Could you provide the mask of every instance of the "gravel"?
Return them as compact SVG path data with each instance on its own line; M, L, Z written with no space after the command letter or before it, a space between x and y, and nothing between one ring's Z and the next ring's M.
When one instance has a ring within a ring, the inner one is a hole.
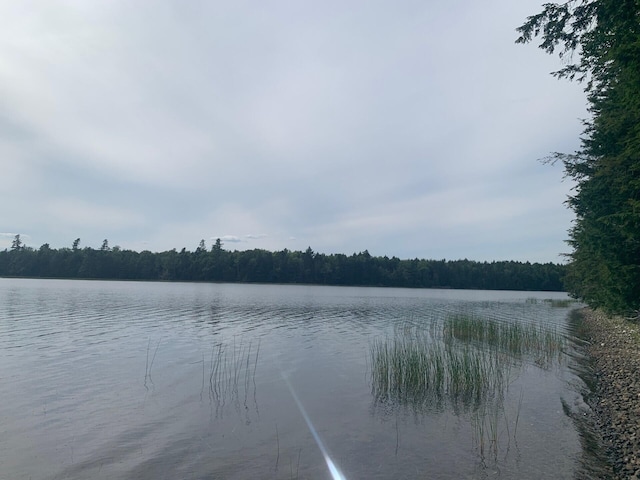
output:
M586 348L591 364L594 377L593 394L588 402L593 410L595 425L600 434L613 470L615 479L633 479L640 480L640 327L619 317L610 317L598 311L583 309L581 313L581 336L588 342Z

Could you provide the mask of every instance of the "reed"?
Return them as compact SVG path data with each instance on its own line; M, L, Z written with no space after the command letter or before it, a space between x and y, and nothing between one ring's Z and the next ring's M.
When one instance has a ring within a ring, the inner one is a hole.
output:
M228 399L239 405L242 391L246 407L250 383L253 382L254 396L256 387L255 376L258 364L259 344L254 354L252 341L247 344L241 339L237 344L235 337L231 345L226 344L221 342L212 346L209 364L209 394L210 400L223 405Z
M481 348L498 349L519 359L525 356L532 356L538 364L543 359L545 364L561 352L565 346L565 338L554 329L543 325L534 323L506 322L482 318L474 315L458 314L447 317L444 322L443 336L445 343L458 342L465 344L474 344Z
M499 405L489 405L485 404L473 412L471 418L473 441L476 447L481 460L484 464L487 456L491 456L494 462L497 462L498 456L500 449L500 417L504 410ZM505 421L507 435L509 438L508 422Z
M509 360L503 355L493 350L482 350L469 346L465 348L452 348L451 344L431 341L416 328L410 329L405 328L390 339L377 339L371 344L370 355L372 382L372 392L377 401L408 404L419 408L441 403L445 398L468 407L482 403L485 399L496 397L505 385L510 371Z
M457 411L461 410L470 414L474 443L483 462L488 455L497 461L500 442L506 443L508 452L511 440L517 435L523 396L521 391L514 422L510 427L505 408L508 388L518 371L527 361L546 369L565 349L565 337L552 328L539 324L526 324L515 322L503 322L471 315L459 314L449 316L437 323L438 329L407 325L396 328L391 336L374 339L370 345L370 369L372 393L376 402L410 407L416 410L441 408L446 401Z
M148 344L146 356L145 376L144 381L144 385L148 390L147 383L148 380L153 385L153 381L151 377L151 370L157 354L158 349L160 344L160 340L159 339L155 349L150 363L149 360L149 355L150 351L151 339L149 339Z
M560 308L566 308L570 307L576 303L576 299L545 299L544 302L549 304L553 307Z
M524 300L526 304L534 304L545 303L551 305L552 307L563 308L567 308L577 303L575 299L567 298L569 299L551 299L553 298L539 299L534 297L530 297Z
M275 466L275 470L277 471L279 462L280 451L279 438L277 423L276 423L275 427L276 431L276 438L277 454Z

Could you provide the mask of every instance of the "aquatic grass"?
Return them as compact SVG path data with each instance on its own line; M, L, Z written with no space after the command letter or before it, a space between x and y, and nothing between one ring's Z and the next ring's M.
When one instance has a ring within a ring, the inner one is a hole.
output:
M562 299L547 298L543 299L539 299L535 297L529 297L525 299L525 304L535 304L544 303L548 304L553 307L560 308L567 308L577 303L575 299L570 298Z
M478 405L487 399L499 399L508 385L512 369L526 358L541 368L546 368L560 355L565 346L565 338L554 329L536 323L505 322L464 314L447 316L441 324L441 338L435 336L433 330L425 331L416 326L405 325L395 329L393 337L375 339L370 346L370 359L372 382L372 392L379 401L393 401L416 406L437 405L445 398L466 406Z
M484 404L473 412L471 418L473 441L478 451L479 456L483 463L485 462L487 455L490 455L493 461L497 462L500 445L500 419L505 410L500 405L490 405ZM505 427L507 435L507 443L510 444L510 433L508 427L508 422L505 415Z
M427 329L412 325L404 325L394 329L393 335L375 339L370 343L369 358L372 394L376 402L388 405L407 406L418 412L430 409L440 409L447 403L457 413L470 413L474 443L483 462L488 454L497 462L498 451L507 442L507 453L512 438L516 438L523 398L521 392L512 430L504 406L509 386L520 368L528 362L546 369L565 349L565 337L554 328L535 323L506 322L465 314L446 316L435 329L432 323ZM504 418L504 428L499 426Z
M465 344L476 344L480 347L499 349L517 358L521 358L527 355L532 356L538 364L548 364L550 360L565 348L565 337L557 332L554 328L535 323L505 322L464 314L455 314L447 317L444 322L443 337L445 344L456 341Z
M544 299L544 302L551 305L552 307L559 308L566 308L570 307L576 303L577 303L575 299L567 298L569 299L553 299L547 298L549 299Z
M486 399L497 397L505 385L510 371L510 359L496 351L479 349L469 346L465 348L453 348L447 343L430 341L416 328L395 333L393 338L377 339L371 344L370 355L372 382L372 393L377 400L384 402L392 401L411 405L417 408L440 405L445 398L468 407L477 406Z
M254 354L252 341L247 344L241 339L238 344L234 337L233 343L229 345L221 342L212 346L209 364L209 396L211 403L215 402L218 407L224 406L227 400L234 404L239 411L241 386L243 387L243 401L246 411L250 383L253 382L254 402L256 387L255 378L260 348L259 342ZM204 361L203 363L203 377L204 375Z
M160 340L158 340L157 344L152 357L151 362L149 362L149 355L150 351L151 339L149 338L147 349L145 370L144 387L148 390L147 381L148 381L153 385L153 381L151 377L151 370L157 354L158 349L160 345Z
M524 393L524 392L525 391L521 390L518 404L514 430L514 436L516 436L520 415Z

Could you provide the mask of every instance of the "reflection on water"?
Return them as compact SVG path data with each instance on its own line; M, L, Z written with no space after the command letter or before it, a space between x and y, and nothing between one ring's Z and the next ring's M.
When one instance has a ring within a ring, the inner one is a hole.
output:
M578 431L562 407L577 403L581 381L567 365L572 360L557 352L547 358L524 350L520 356L474 331L456 331L448 321L455 318L481 318L498 333L507 324L533 337L531 325L543 327L563 338L563 352L572 349L566 316L572 307L563 294L258 285L230 285L28 280L0 279L0 419L0 477L15 479L120 479L197 478L254 479L331 478L327 458L349 479L396 478L572 478L584 462ZM394 341L405 350L406 372L380 369L376 382L372 347L399 358ZM500 381L491 385L491 372L501 372Z

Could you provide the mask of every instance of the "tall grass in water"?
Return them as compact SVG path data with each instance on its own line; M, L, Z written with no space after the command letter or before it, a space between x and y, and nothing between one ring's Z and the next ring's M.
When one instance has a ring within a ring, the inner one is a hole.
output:
M438 323L439 332L432 327L427 331L415 326L395 329L393 336L375 339L370 345L370 360L372 393L376 402L410 407L417 411L451 405L455 410L469 413L473 428L474 442L483 461L489 453L497 462L499 440L505 435L508 442L516 435L522 398L510 429L504 405L504 400L508 387L522 363L529 360L541 367L548 367L564 350L565 338L556 331L537 324L524 324L516 322L502 322L470 315L452 315ZM504 417L504 428L498 427Z
M451 348L449 344L431 340L417 328L408 329L396 330L393 339L375 339L370 348L370 357L372 381L372 392L377 401L405 404L418 408L441 405L443 401L449 399L468 407L480 404L487 397L493 398L502 390L510 372L509 363L504 356L492 351L473 348Z
M536 304L543 303L548 304L553 307L560 308L567 308L572 306L578 302L574 299L570 298L564 299L553 299L551 298L539 299L535 297L530 297L525 300L525 303L530 304Z
M549 365L552 359L560 354L565 346L565 338L555 330L540 324L515 322L502 322L490 319L485 319L472 315L458 314L447 317L444 322L443 337L445 343L458 342L465 344L476 344L479 348L490 349L496 349L519 359L525 356L531 356L540 365Z
M549 304L553 307L560 308L565 308L570 307L578 302L574 299L545 299L545 302Z

